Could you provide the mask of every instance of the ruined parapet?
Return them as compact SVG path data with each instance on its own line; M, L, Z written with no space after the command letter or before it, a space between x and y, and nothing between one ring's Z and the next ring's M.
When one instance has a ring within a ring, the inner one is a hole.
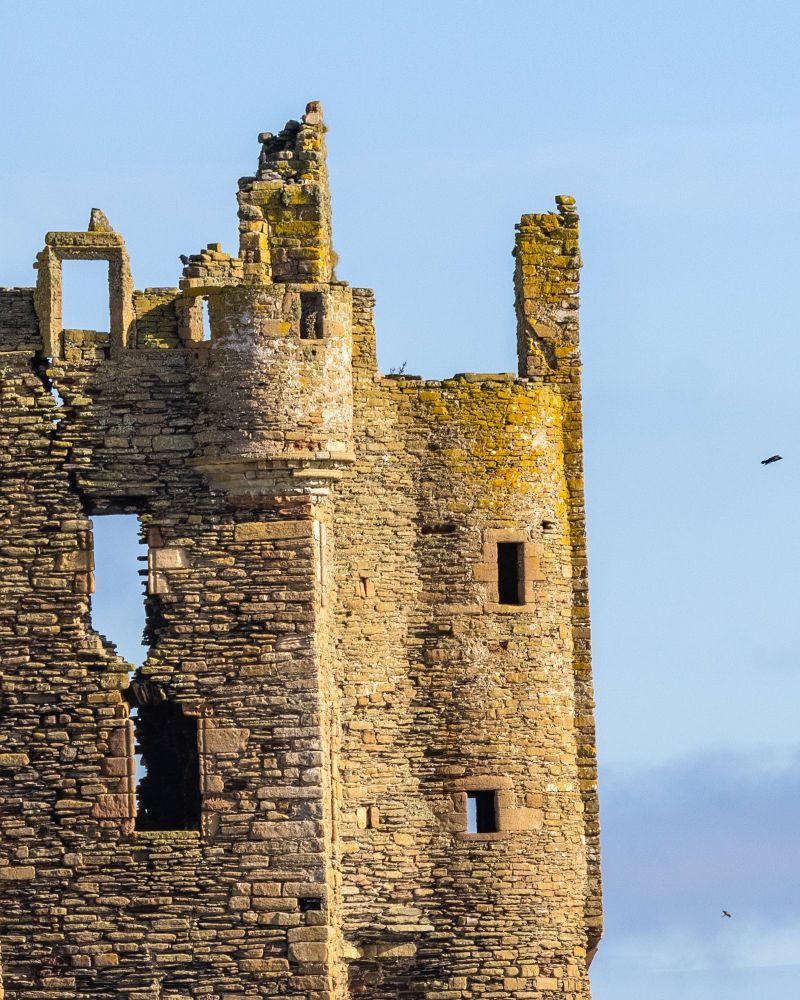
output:
M37 256L38 275L35 296L35 304L46 355L58 359L63 358L64 346L62 340L62 260L104 260L108 262L108 272L111 354L116 356L135 343L135 325L133 299L133 287L128 256L122 236L112 230L104 214L97 209L92 209L88 232L48 232L45 238L45 247Z
M220 244L212 243L196 254L190 255L183 272L184 276L181 282L181 289L186 295L193 296L203 295L220 288L243 283L245 271L242 259L223 252ZM269 271L257 275L265 281L269 280ZM254 278L251 273L250 280ZM203 339L195 337L191 339Z
M558 212L523 216L518 226L514 254L516 263L514 277L519 373L521 377L552 376L561 371L572 360L579 360L578 343L579 273L581 262L578 240L578 221L574 198L559 195L556 199Z
M336 259L332 246L331 211L324 136L325 130L320 102L310 102L301 122L289 121L279 134L263 133L259 136L262 146L256 177L241 178L239 185L240 255L247 265L271 264L272 280L279 282L328 282L332 280Z

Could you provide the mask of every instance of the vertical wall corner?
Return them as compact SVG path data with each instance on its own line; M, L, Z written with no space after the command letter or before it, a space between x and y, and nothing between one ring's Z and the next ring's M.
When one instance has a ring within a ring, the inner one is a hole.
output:
M562 368L565 362L571 364L578 356L579 273L581 264L578 236L578 216L575 210L575 200L568 196L557 196L556 201L558 212L523 216L516 227L514 280L519 370L520 377L552 376Z

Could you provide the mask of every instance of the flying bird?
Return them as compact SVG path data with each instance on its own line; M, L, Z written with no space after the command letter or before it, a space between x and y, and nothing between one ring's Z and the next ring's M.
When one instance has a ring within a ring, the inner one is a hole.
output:
M776 454L766 459L761 461L761 465L768 465L778 461L782 459L782 456Z
M731 913L726 910L722 909L722 916L724 917L731 918Z

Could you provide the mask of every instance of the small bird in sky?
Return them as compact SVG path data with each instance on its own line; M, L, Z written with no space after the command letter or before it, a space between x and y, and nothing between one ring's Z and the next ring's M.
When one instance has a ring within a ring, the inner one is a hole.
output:
M761 461L761 465L768 465L778 461L782 460L782 456L776 454L766 459Z
M722 909L722 916L724 917L731 918L731 913L726 910Z
M186 266L188 265L190 261L188 256L184 254L180 254L180 259L183 265Z

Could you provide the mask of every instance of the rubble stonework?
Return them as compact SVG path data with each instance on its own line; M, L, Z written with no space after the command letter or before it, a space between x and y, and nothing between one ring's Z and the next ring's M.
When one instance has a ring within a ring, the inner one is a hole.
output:
M371 292L336 280L321 108L315 103L277 135L263 134L257 174L239 181L240 249L234 258L215 244L187 258L179 288L133 289L123 240L96 210L87 233L49 233L39 259L37 288L0 291L2 479L0 483L0 870L2 967L7 1000L208 1000L378 998L589 1000L587 967L600 936L601 909L582 475L577 219L572 198L558 198L556 212L522 216L514 253L520 375L466 373L440 382L377 372ZM147 660L136 668L92 627L93 520L113 512L138 514L147 551ZM61 330L60 260L97 258L109 261L109 332ZM149 766L137 794L135 742ZM206 307L212 337L202 335Z

